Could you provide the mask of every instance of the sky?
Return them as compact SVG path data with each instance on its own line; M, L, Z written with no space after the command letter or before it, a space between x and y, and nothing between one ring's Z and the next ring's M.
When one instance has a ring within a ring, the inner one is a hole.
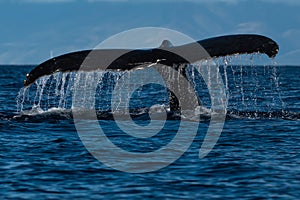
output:
M179 31L197 40L228 34L253 33L265 35L276 41L280 47L279 53L276 62L281 65L300 65L300 1L296 0L184 0L180 1L170 0L82 0L0 0L0 64L38 64L48 59L52 56L56 56L70 52L94 48L98 43L115 34L130 29L142 27L161 27Z

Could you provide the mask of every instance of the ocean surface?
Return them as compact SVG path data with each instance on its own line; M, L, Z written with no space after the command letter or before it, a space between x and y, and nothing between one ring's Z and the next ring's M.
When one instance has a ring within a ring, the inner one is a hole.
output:
M193 74L193 83L201 97L202 102L207 108L203 118L196 114L188 119L200 117L200 124L191 119L185 130L187 135L190 127L198 126L197 132L192 144L179 159L163 168L155 171L144 173L129 173L110 168L95 158L85 147L76 129L71 111L74 81L72 72L68 75L60 74L43 78L29 88L22 88L26 74L36 66L11 66L1 65L0 73L0 199L139 199L143 198L170 199L300 199L300 66L221 66L220 70L228 98L227 115L221 135L213 149L205 158L199 158L199 150L209 125L209 110L211 103L205 84L200 77ZM175 116L171 113L162 130L155 137L138 139L123 133L111 116L111 87L114 75L98 73L97 77L101 77L102 84L96 88L96 105L90 105L91 96L83 95L77 106L84 105L86 110L92 108L96 110L97 120L109 139L121 148L133 152L147 153L158 149L172 141L184 116ZM154 84L149 84L128 95L131 99L129 111L136 124L143 128L152 123L147 109L153 105L159 116L168 106L164 88ZM116 106L120 111L119 116L122 116L122 105L124 94L122 94ZM82 117L81 121L87 124L94 119ZM92 87L90 83L86 81L81 89ZM159 118L153 122L162 122ZM89 75L86 80L92 80ZM122 122L127 123L125 117Z

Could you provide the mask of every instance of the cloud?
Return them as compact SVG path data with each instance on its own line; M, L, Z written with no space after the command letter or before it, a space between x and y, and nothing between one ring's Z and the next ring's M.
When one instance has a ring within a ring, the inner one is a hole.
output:
M11 2L33 3L60 3L81 2L95 3L100 2L126 2L147 3L169 3L188 2L198 4L213 4L217 3L221 4L222 3L235 5L246 2L254 2L251 0L201 0L180 0L182 1L176 0L11 0ZM284 4L294 6L300 6L300 1L298 0L259 0L255 3L263 2L265 3L280 4Z
M183 2L187 2L202 3L223 3L232 4L236 4L240 2L244 1L246 0L183 0Z
M284 36L282 37L289 38L293 38L291 39L298 38L300 37L300 29L289 29L285 31L284 31L282 35Z
M11 2L29 3L41 3L39 4L46 3L72 3L76 2L81 3L79 2L88 3L107 2L143 2L143 1L133 0L11 0ZM147 1L144 1L144 2L148 2ZM152 1L148 1L149 2L151 2Z
M269 3L280 4L285 4L294 6L298 6L300 5L300 1L298 0L260 0L260 1Z
M131 0L85 0L90 3L101 2L128 2ZM139 1L134 1L137 2ZM140 2L142 2L141 0Z
M281 35L281 40L285 42L282 45L283 48L287 50L294 49L298 49L300 46L300 39L299 41L300 35L300 29L287 29L289 30L285 30ZM298 56L297 56L298 58L300 57Z
M180 1L176 0L82 0L82 2L94 3L99 2L128 2L147 3L174 3L183 2L198 3L196 4L203 3L219 3L236 4L242 1L247 1L245 0L182 0ZM76 2L80 2L80 0L10 0L13 2L33 3L61 3Z
M65 3L74 2L77 0L14 0L13 2L28 3Z
M233 4L233 5L242 3L247 2L252 3L255 1L251 0L181 0L181 2L185 2L202 3L210 3L208 4L215 3L220 3ZM298 6L300 5L300 1L298 0L259 0L255 2L257 3L262 2L266 3L279 4L284 4L294 6ZM178 2L180 1L174 0L156 0L156 2ZM147 2L151 2L150 0Z
M33 64L38 63L37 60L30 62L26 62L27 59L28 61L28 58L32 58L36 56L38 52L36 49L27 50L29 49L15 50L13 49L12 51L11 49L4 52L1 51L0 56L0 64L13 64L11 65L17 64L21 64L19 63L26 64Z
M297 65L298 67L299 63L299 59L298 59L300 55L300 49L296 49L292 50L286 53L279 55L277 59L275 60L277 60L279 64L290 65Z
M264 29L264 27L262 23L260 22L243 22L245 23L241 23L237 25L237 30L236 30L237 32L246 33L262 33Z

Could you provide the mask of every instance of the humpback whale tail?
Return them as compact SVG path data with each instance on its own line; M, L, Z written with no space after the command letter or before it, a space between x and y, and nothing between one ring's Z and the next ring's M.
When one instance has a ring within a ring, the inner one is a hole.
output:
M170 41L166 40L163 41L160 47L152 49L139 50L123 49L86 50L74 52L52 58L42 63L33 69L30 73L26 75L26 80L24 80L24 86L29 86L40 77L58 72L62 72L84 70L92 70L103 69L103 66L99 66L99 63L90 62L88 67L82 67L83 62L87 59L88 61L91 51L94 57L95 56L100 59L109 57L113 54L122 55L108 64L106 70L131 70L143 63L157 63L158 61L162 64L172 67L175 65L199 61L199 60L236 54L262 53L267 55L270 57L275 57L278 52L279 48L276 42L269 38L261 35L249 34L243 34L239 35L230 35L211 38L192 43L179 46L173 46ZM201 45L207 53L202 55L198 55L188 61L180 56L171 52L180 52L188 50L194 47L195 43Z

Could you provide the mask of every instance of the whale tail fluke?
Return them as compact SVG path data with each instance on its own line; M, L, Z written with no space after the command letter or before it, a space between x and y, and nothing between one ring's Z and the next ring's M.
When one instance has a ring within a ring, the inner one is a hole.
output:
M95 62L89 62L89 67L82 67L82 64L89 59L90 53L97 57L98 60L106 60L104 58L111 57L111 55L122 55L112 61L106 69L111 70L131 70L143 63L155 63L159 60L164 61L160 64L168 65L172 67L177 64L189 63L190 62L172 52L183 52L192 48L195 47L195 43L192 43L179 46L173 46L171 42L167 40L164 40L159 48L142 50L118 49L87 50L69 53L67 54L52 58L42 63L33 69L30 73L26 75L26 80L24 80L24 85L27 86L31 85L34 81L43 76L52 74L58 72L62 72L84 70L92 70L103 69L103 66L99 66L99 63ZM230 35L211 38L196 42L208 53L198 56L200 55L195 56L195 62L201 59L205 59L237 54L243 54L260 53L268 55L270 57L274 57L277 55L279 48L278 44L270 38L264 36L252 34L243 34L239 35Z

